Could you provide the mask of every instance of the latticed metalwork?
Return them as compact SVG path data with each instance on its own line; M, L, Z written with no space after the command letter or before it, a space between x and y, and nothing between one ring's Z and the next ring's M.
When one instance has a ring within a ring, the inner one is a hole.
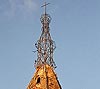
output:
M56 49L55 43L51 38L49 31L50 30L49 25L51 21L51 17L47 14L46 13L42 15L40 19L42 24L42 31L41 35L39 39L35 45L37 49L38 53L37 55L38 57L36 61L35 62L35 67L37 67L42 64L46 63L53 67L54 69L56 67L55 62L53 60L53 54L55 47Z
M35 45L37 49L37 53L38 51L37 56L38 56L36 62L35 60L35 65L36 71L27 88L28 89L62 89L57 77L56 73L54 72L54 68L56 68L55 61L54 63L53 57L53 53L55 49L56 48L55 43L51 38L49 31L50 31L49 25L51 21L51 17L47 14L46 13L46 6L50 3L46 4L46 3L41 7L45 7L45 12L41 17L40 19L42 24L42 30L41 28L42 32L41 35L39 39L36 43Z

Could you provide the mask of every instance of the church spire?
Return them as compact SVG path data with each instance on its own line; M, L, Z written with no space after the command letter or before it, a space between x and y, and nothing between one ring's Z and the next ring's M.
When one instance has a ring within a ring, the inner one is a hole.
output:
M36 71L27 88L28 89L62 89L57 77L56 73L54 72L54 68L56 67L55 63L53 59L53 54L55 47L56 49L55 43L52 39L50 35L49 29L50 30L49 26L51 19L51 18L46 12L46 6L49 5L45 3L42 7L45 7L45 13L43 14L42 15L40 19L42 24L42 29L41 29L42 31L41 35L39 39L35 45L37 49L37 60L35 61L35 65Z
M48 64L54 68L56 67L55 63L53 59L53 54L55 47L56 49L55 43L51 38L49 30L50 30L49 25L51 21L51 19L50 15L46 13L46 6L51 3L46 3L45 1L45 4L41 7L45 7L45 13L43 14L42 15L40 19L42 24L42 31L41 35L39 39L35 45L37 49L38 53L37 57L38 55L38 57L36 61L35 62L35 67L37 67L43 64Z

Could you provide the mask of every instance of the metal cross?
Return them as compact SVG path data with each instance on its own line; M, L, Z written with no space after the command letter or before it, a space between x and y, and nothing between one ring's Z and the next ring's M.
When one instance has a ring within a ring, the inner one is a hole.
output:
M50 4L51 3L48 3L44 2L46 3L42 6L40 6L45 8L45 15L46 13L46 6Z

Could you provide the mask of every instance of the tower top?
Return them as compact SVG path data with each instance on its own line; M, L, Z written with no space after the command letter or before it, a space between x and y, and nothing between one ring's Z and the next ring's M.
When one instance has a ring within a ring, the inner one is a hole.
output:
M51 16L50 18L49 14L46 13L46 6L51 3L48 3L44 2L46 3L42 6L40 7L45 7L45 13L43 14L42 15L40 19L42 24L42 30L41 28L42 32L41 35L39 39L35 45L37 49L38 52L37 57L38 57L36 61L35 59L35 65L36 69L37 67L42 65L47 64L54 68L56 68L55 62L54 62L53 58L53 54L55 47L56 49L55 43L52 39L49 31L50 30L49 25L51 20Z
M27 88L28 89L62 89L57 77L56 73L54 72L54 68L56 68L55 61L54 63L53 57L53 53L55 49L56 48L55 43L52 39L49 31L50 30L49 25L49 24L51 20L50 16L48 16L50 15L46 13L46 7L49 3L47 5L46 1L45 4L41 7L45 7L45 13L43 14L42 15L40 19L42 24L42 29L41 27L42 32L39 39L35 45L37 49L37 60L35 60L35 65L36 71Z

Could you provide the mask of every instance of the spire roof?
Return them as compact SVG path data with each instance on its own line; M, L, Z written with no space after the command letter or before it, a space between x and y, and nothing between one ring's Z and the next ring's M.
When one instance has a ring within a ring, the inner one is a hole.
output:
M44 15L43 13L41 17L42 29L41 28L42 32L39 39L35 45L37 49L37 60L35 60L35 65L36 71L27 88L28 89L62 89L57 77L56 73L54 72L54 68L56 68L55 61L54 63L53 57L53 53L55 49L56 48L55 43L52 39L49 31L50 30L49 26L51 19L51 18L46 12L46 6L50 3L46 4L46 3L41 7L45 7L45 11Z

